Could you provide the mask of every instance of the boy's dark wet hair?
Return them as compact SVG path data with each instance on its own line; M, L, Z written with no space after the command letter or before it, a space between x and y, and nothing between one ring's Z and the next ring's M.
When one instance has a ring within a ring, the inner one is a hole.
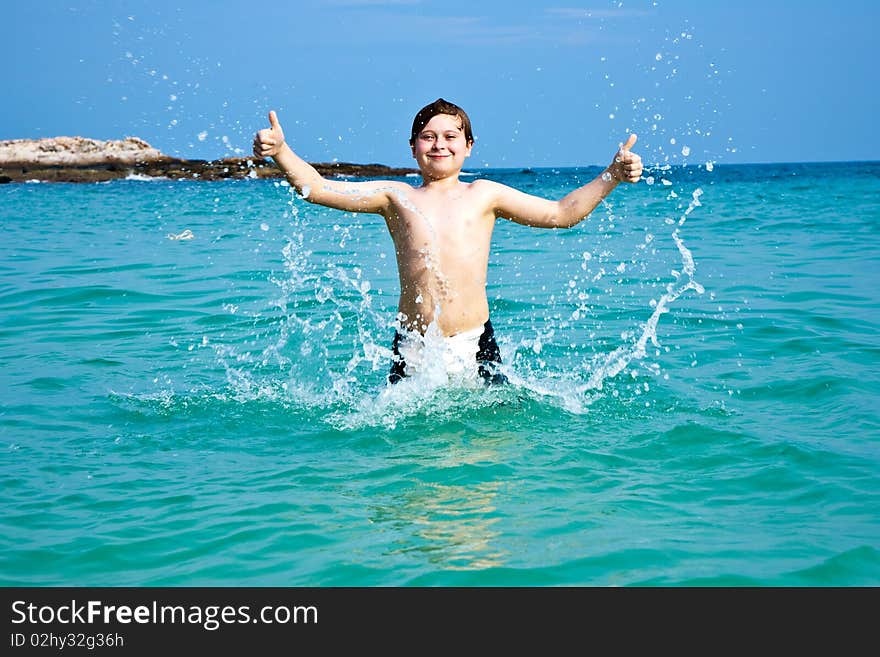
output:
M410 141L410 145L414 146L416 139L421 131L430 120L435 116L439 114L445 114L457 117L461 120L461 128L464 133L467 144L473 144L474 140L470 119L465 111L460 107L439 97L438 99L422 108L416 115L413 122Z

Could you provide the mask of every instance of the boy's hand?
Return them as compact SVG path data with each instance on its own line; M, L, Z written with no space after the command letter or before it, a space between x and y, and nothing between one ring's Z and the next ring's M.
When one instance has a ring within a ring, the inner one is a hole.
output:
M619 182L626 182L635 183L639 181L641 177L643 169L641 158L638 154L633 153L629 150L635 145L638 136L634 133L629 136L627 143L621 145L620 149L616 155L614 161L607 169L613 179Z
M256 133L253 144L253 151L254 155L261 158L272 157L277 155L285 144L283 131L274 110L269 112L269 116L270 128L260 130Z

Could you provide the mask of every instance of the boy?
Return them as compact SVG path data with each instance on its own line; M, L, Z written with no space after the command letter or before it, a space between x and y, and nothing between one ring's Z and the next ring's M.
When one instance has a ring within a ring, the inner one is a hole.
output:
M383 216L395 246L400 284L398 312L399 328L394 335L392 365L388 380L394 384L441 356L448 372L475 372L487 382L506 381L498 369L501 358L489 317L486 287L490 243L495 220L502 217L524 225L545 228L569 228L587 217L620 182L638 182L642 172L641 158L630 151L637 138L632 133L603 174L557 201L530 195L493 181L480 179L465 184L458 177L474 143L470 120L462 108L441 98L421 109L414 118L409 145L424 182L418 188L401 181L350 182L325 179L288 147L275 111L269 113L270 127L256 133L253 152L258 157L272 157L290 183L307 201L343 211L373 213ZM429 334L443 340L429 340ZM443 345L438 354L434 346Z

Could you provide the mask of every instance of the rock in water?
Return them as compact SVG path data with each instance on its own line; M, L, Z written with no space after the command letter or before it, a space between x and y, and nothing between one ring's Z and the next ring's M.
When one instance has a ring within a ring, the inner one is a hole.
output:
M77 167L106 164L121 164L132 165L160 160L164 158L161 152L137 137L128 137L122 140L114 140L104 141L79 137L67 137L66 136L33 140L25 139L0 141L0 167L7 168L18 166L68 166Z
M55 137L34 140L26 139L0 141L0 183L19 182L34 180L57 182L99 182L132 176L151 178L214 180L250 178L283 178L282 173L272 161L255 158L231 157L212 161L183 159L167 156L137 137L128 137L122 140L103 141L79 137ZM379 177L404 176L418 170L407 168L394 168L376 164L357 164L335 162L312 164L323 176Z

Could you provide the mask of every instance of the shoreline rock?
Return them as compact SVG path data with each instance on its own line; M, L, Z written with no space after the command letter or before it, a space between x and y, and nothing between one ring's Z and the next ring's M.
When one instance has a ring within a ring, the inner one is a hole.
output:
M133 177L198 180L208 181L253 178L263 179L284 178L274 162L250 157L232 157L215 160L191 160L167 156L137 137L128 137L122 140L103 141L78 137L56 137L33 140L27 139L0 141L0 183L25 182L35 180L46 182L103 182L116 179ZM390 167L379 164L358 164L342 162L312 163L321 175L331 177L392 177L418 173L418 169Z

